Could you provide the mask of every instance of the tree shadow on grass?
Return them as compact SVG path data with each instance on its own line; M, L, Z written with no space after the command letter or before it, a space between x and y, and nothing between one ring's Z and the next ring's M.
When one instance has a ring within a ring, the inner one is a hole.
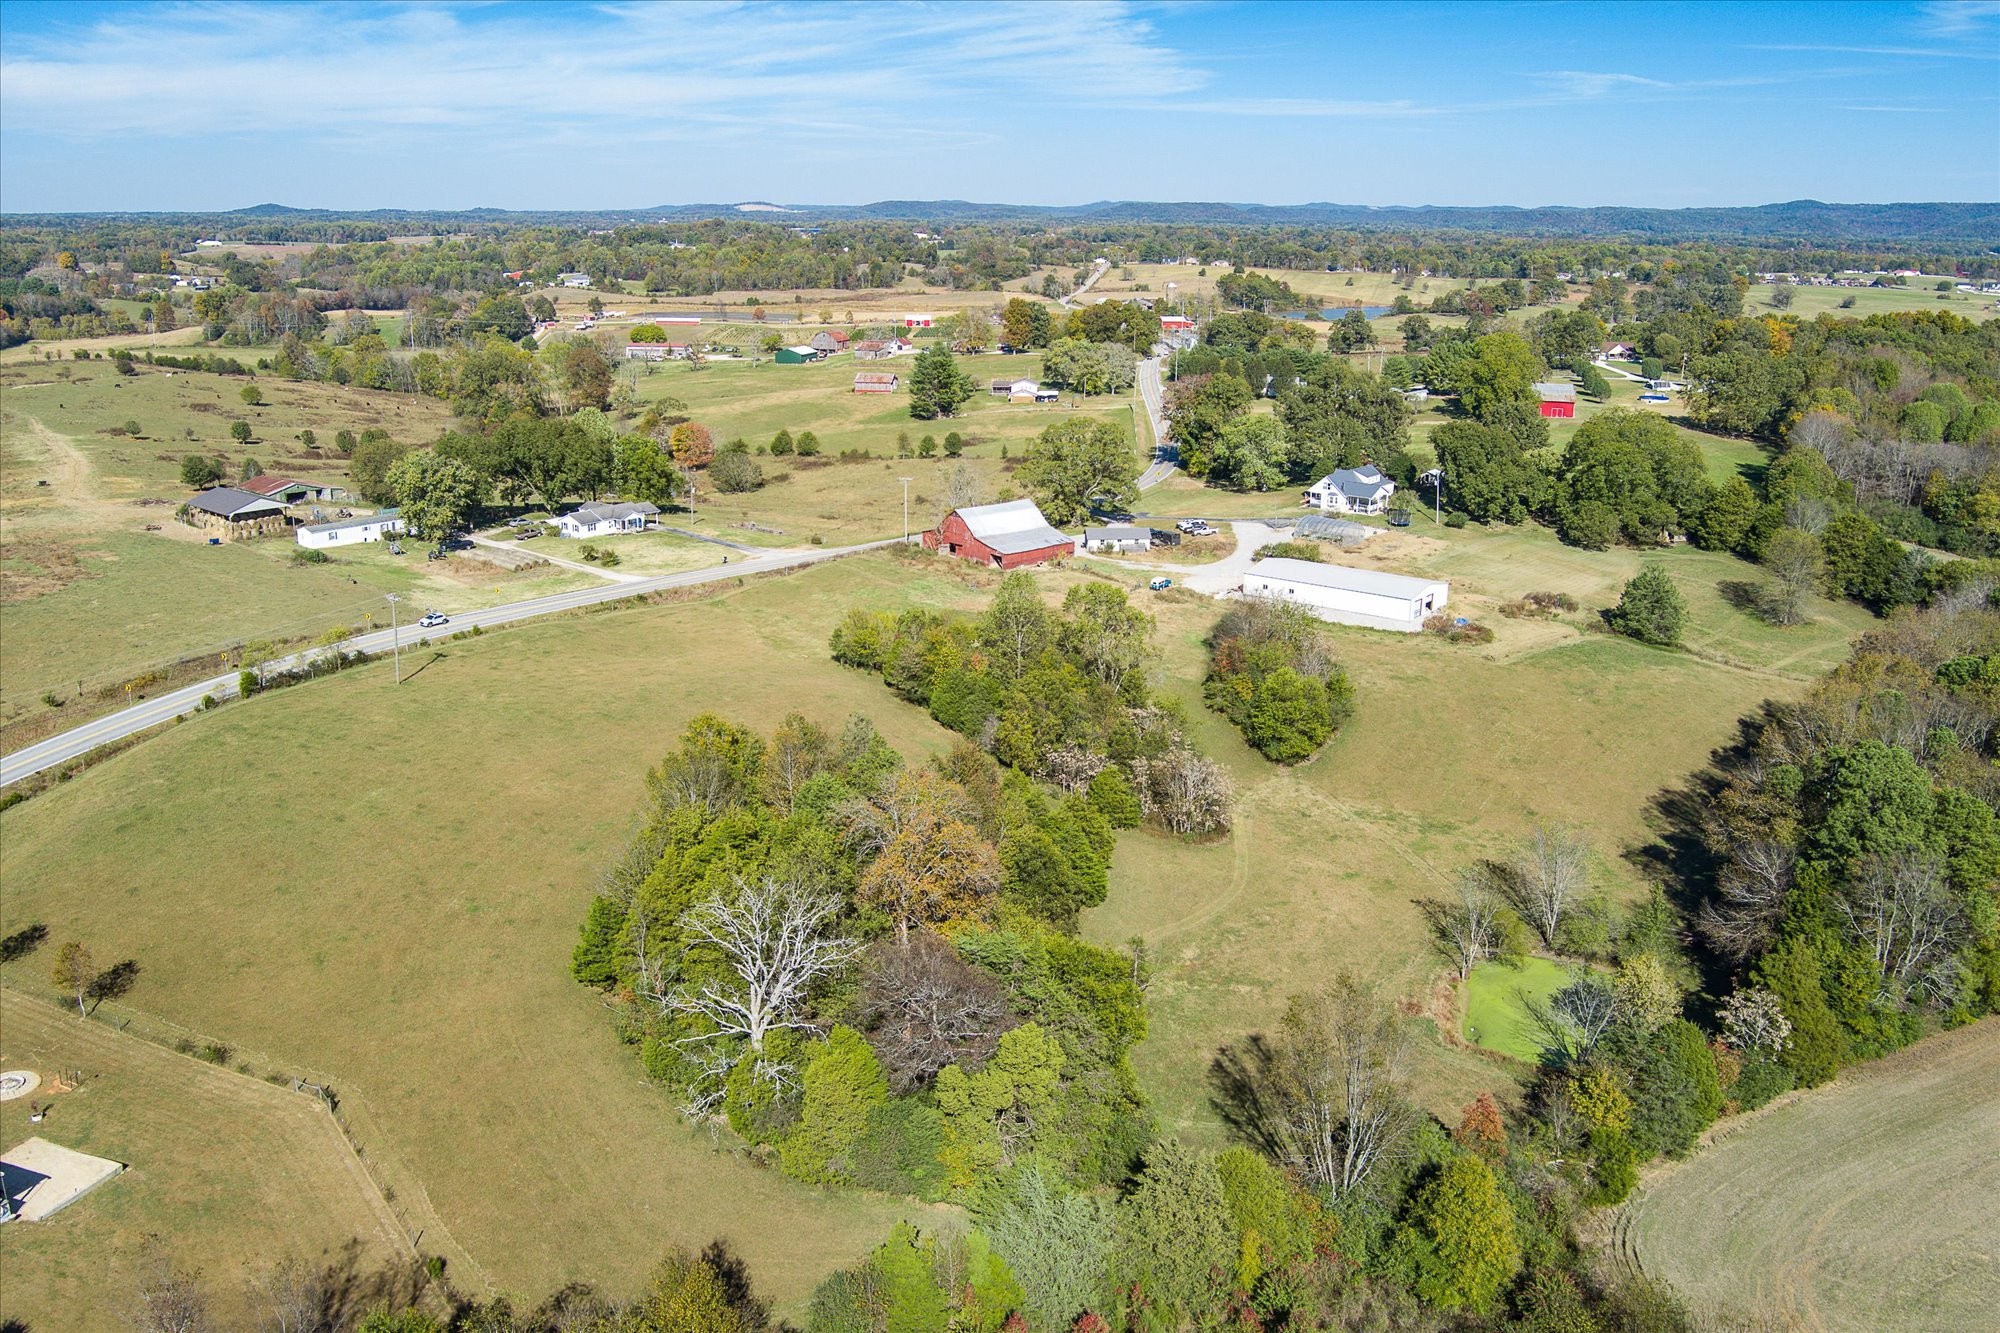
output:
M1217 1051L1208 1073L1211 1105L1235 1138L1272 1158L1282 1160L1284 1146L1275 1111L1267 1091L1272 1080L1275 1052L1263 1034L1253 1034L1239 1047L1226 1044Z
M1730 987L1734 965L1708 948L1692 927L1704 903L1712 896L1725 860L1711 845L1712 812L1728 785L1727 773L1751 760L1758 735L1777 720L1778 710L1768 701L1757 712L1738 718L1735 738L1712 752L1707 765L1678 784L1660 789L1648 802L1646 822L1655 835L1652 841L1624 852L1623 859L1649 882L1658 883L1682 922L1681 936L1689 959L1701 977L1698 995L1691 1000L1699 1006L1699 997L1724 994Z
M9 963L31 954L47 939L49 932L45 924L35 923L20 929L0 940L0 963Z
M107 968L90 981L86 991L92 1013L104 1000L115 1000L121 998L133 989L141 972L140 966L135 960L127 959Z
M1740 580L1723 580L1716 583L1717 590L1723 600L1733 608L1761 619L1768 619L1766 593L1761 584Z

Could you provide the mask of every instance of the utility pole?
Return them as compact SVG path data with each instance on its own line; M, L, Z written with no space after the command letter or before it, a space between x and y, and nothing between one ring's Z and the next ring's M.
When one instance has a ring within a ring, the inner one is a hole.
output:
M395 594L386 594L386 600L391 604L392 620L392 653L395 669L395 684L400 686L399 630L397 608L401 598Z
M907 545L909 538L909 493L908 488L912 478L906 477L898 477L903 487L903 544Z

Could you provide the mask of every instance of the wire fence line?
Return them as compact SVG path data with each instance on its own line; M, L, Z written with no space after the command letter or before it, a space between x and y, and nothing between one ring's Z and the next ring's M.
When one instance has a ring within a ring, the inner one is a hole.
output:
M454 1269L471 1274L491 1295L499 1290L490 1276L450 1234L416 1174L378 1148L372 1152L369 1146L389 1141L381 1116L361 1093L324 1068L235 1043L111 999L89 1001L80 1019L213 1065L224 1072L261 1081L308 1097L324 1107L414 1255L422 1238L429 1237L431 1253L447 1251ZM21 997L74 1014L75 999L10 979L3 987Z

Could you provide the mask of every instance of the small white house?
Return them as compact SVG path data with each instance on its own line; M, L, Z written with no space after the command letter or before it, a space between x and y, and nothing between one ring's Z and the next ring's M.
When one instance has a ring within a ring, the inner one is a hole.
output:
M1383 512L1397 485L1372 464L1352 469L1339 469L1327 475L1304 492L1303 504L1327 512L1374 514Z
M1272 558L1255 561L1245 574L1241 595L1300 604L1317 616L1330 622L1414 633L1421 630L1426 619L1446 607L1449 586L1446 582L1300 560Z
M557 275L557 280L559 285L566 288L583 289L590 287L591 279L589 274L581 272L562 272Z
M602 536L645 531L649 518L659 513L658 507L646 502L614 503L591 502L556 520L560 537L575 538Z
M395 510L386 510L379 513L332 522L302 526L296 529L295 540L302 547L316 549L387 540L405 532L404 522Z
M1087 526L1084 530L1083 546L1086 551L1140 552L1150 551L1153 532L1148 528L1124 525L1095 527Z

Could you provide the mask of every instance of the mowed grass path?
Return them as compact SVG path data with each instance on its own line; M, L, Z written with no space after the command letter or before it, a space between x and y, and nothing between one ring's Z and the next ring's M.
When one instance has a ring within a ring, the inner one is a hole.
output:
M1689 1161L1666 1168L1646 1182L1620 1225L1621 1238L1646 1271L1667 1280L1689 1301L1703 1326L1926 1332L1991 1328L2000 1305L2000 1245L1993 1214L2000 1179L2000 1020L1990 1018L1847 1074L1839 1083L1725 1128Z
M33 1069L45 1079L37 1095L0 1105L0 1138L8 1148L32 1134L76 1150L125 1163L128 1169L46 1222L0 1227L0 1321L11 1327L92 1332L129 1328L126 1303L144 1259L146 1237L156 1233L202 1269L218 1315L229 1327L250 1327L253 1315L243 1289L288 1252L315 1264L346 1263L363 1282L414 1257L378 1192L324 1108L313 1099L173 1052L12 992L0 992L0 1067ZM48 1083L64 1069L82 1069L84 1080L75 1092L51 1096ZM39 1126L28 1121L30 1102L53 1102L53 1113Z

